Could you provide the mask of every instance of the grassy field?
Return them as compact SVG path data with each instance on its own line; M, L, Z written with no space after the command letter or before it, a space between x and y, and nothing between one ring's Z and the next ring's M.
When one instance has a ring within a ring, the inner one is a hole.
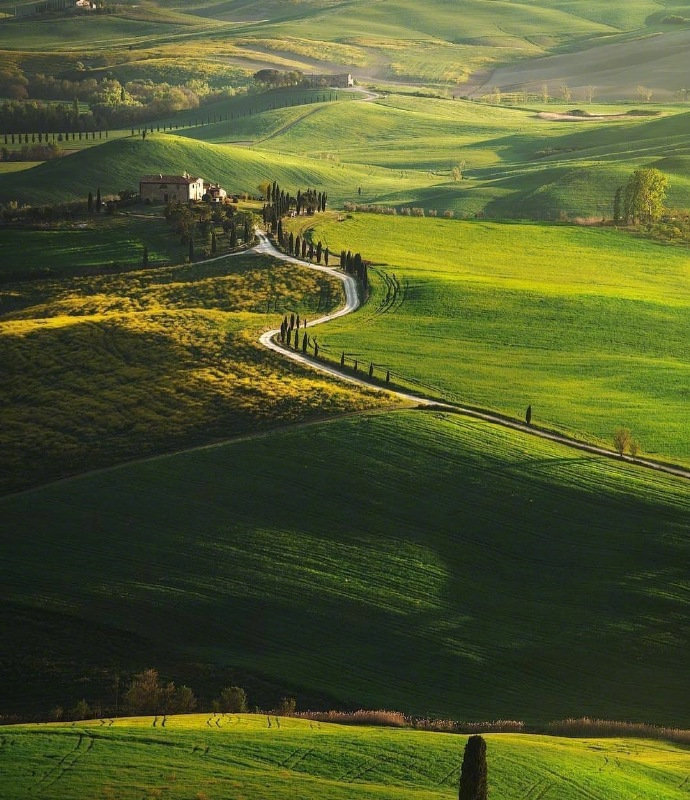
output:
M23 173L0 176L0 201L17 199L25 202L44 203L47 197L57 202L85 198L93 186L101 186L103 193L110 194L123 189L137 190L140 175L158 172L171 174L184 169L210 180L218 181L230 192L258 193L258 184L265 180L276 180L285 187L312 187L326 190L332 203L356 196L357 187L366 181L371 186L379 186L382 192L390 193L393 186L398 186L402 200L415 188L429 183L428 176L413 174L405 177L388 169L354 165L343 165L331 160L273 153L228 145L210 145L179 136L153 134L145 139L127 138L107 143L100 147L83 150L68 158L50 161Z
M360 312L317 330L323 352L338 360L344 351L350 362L357 357L364 369L370 363L428 385L432 394L521 417L530 403L539 423L567 430L586 439L610 443L614 429L621 424L631 428L649 455L689 462L690 440L687 422L688 344L690 340L687 250L664 246L609 229L404 218L357 214L338 222L336 217L298 224L313 227L312 236L337 253L345 247L381 265L373 270L371 299Z
M0 258L3 264L0 274L4 279L8 274L67 275L120 265L127 268L141 264L144 245L148 248L149 264L183 262L188 253L188 247L181 244L162 215L143 218L123 215L101 217L72 225L58 226L52 229L4 229L0 248ZM0 290L0 315L6 310L2 290Z
M256 341L261 330L279 324L284 312L310 314L339 304L342 290L338 281L299 268L289 267L249 254L208 263L108 275L35 280L1 285L0 337L8 376L1 392L4 415L0 485L4 491L93 467L233 435L239 432L362 407L373 403L361 393L317 377L264 352ZM67 235L70 249L75 240Z
M361 798L433 800L456 797L462 751L467 737L402 730L347 727L276 717L190 715L167 718L165 727L152 727L152 718L119 719L115 724L80 723L76 726L22 726L5 729L0 750L0 791L16 800L60 797L67 800L106 796L118 800L163 797L180 800L230 797L266 800L277 798L325 798L356 800ZM486 736L490 798L507 800L537 791L567 800L625 800L633 795L641 800L671 800L684 798L683 781L689 768L686 749L659 742L619 739L579 740L501 734Z
M14 643L0 662L6 711L71 705L82 696L110 707L114 701L114 674L155 665L168 678L191 685L208 703L230 679L248 687L249 702L268 707L289 691L301 706L347 704L469 719L505 718L541 722L577 714L689 725L690 711L683 698L688 610L687 575L689 498L685 482L452 415L410 411L356 416L126 466L0 499L0 510L7 532L0 545L3 639ZM290 399L278 395L275 407L301 409L306 396L292 383Z

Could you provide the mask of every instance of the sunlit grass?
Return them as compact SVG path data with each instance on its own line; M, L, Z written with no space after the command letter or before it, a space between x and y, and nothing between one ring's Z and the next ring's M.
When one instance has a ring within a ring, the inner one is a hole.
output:
M8 489L137 456L229 436L253 428L299 420L317 414L351 410L372 403L360 393L289 365L264 351L256 341L262 329L280 324L283 314L298 311L306 315L338 305L342 291L338 282L300 268L280 266L259 257L247 256L209 264L75 279L6 284L2 287L4 314L0 321L5 367L12 378L3 388L2 487Z
M301 223L336 254L345 247L380 265L372 270L372 295L363 310L317 331L324 352L337 361L344 351L350 364L357 357L363 370L374 361L379 377L388 369L423 383L434 394L521 417L530 404L538 422L608 444L617 425L630 426L648 454L686 461L690 458L685 391L688 381L689 264L686 252L607 229L405 218L356 214L340 222L333 218Z

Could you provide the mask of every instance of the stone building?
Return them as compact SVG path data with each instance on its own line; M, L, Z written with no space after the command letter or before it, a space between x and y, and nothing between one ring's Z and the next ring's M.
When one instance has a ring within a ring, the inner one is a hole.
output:
M354 80L352 74L348 73L342 74L313 74L307 78L311 86L316 87L343 88L354 87Z
M139 183L139 192L142 201L156 203L200 201L204 194L204 182L202 178L191 176L186 172L181 175L168 175L160 174L143 176Z

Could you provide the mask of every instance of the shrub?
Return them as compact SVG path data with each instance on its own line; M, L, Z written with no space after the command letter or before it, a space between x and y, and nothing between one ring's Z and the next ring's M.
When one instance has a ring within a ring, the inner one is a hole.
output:
M214 702L214 710L229 713L246 713L248 708L246 692L243 688L235 686L225 687L221 692L220 695Z
M405 727L410 723L402 712L383 710L370 710L361 709L352 712L338 711L312 711L298 712L295 716L320 722L350 725L366 725L390 727Z

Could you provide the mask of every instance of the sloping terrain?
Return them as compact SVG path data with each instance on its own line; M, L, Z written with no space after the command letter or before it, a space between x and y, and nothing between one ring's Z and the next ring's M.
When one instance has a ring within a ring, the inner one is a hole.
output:
M301 704L346 704L468 719L509 718L542 721L580 714L688 725L690 710L682 694L688 636L688 494L685 482L452 415L410 411L358 416L139 463L0 499L6 531L0 546L4 640L14 643L2 656L3 709L72 705L80 696L112 705L114 674L153 665L210 699L226 681L242 681L256 702L268 705L293 692Z
M334 798L338 800L404 800L439 800L457 797L457 783L466 737L415 731L333 725L296 719L260 716L200 714L162 718L141 718L47 726L20 726L7 729L0 752L0 791L9 789L14 800L47 800L57 795L66 800L105 796L126 800L163 796L175 800L191 798L250 797L256 800ZM664 743L625 739L571 740L541 736L487 735L489 788L493 798L557 795L561 800L627 800L631 795L642 800L680 800L687 796L684 790L689 758L686 749Z

